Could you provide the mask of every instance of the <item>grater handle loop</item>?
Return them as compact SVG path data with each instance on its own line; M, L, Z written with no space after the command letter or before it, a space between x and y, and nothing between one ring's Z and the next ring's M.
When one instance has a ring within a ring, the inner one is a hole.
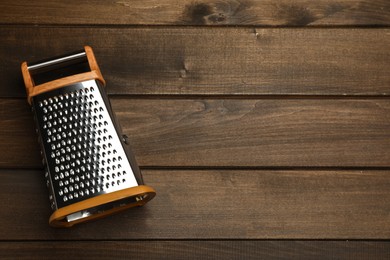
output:
M73 65L78 63L87 62L87 58L85 50L80 52L76 53L65 56L63 56L48 60L46 60L36 63L28 65L27 69L28 69L30 73L34 75L35 74L52 70Z
M55 58L32 64L28 66L27 62L23 62L21 66L23 76L27 94L27 99L30 105L32 97L40 94L49 91L69 85L79 82L93 79L98 80L105 86L105 81L98 66L91 47L85 46L83 51L70 55ZM87 60L91 71L76 74L51 81L39 85L35 85L32 75L63 67L73 65Z

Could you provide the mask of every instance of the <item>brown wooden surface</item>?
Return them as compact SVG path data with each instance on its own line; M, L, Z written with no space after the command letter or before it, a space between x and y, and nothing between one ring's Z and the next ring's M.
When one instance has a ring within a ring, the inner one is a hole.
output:
M93 46L110 94L165 95L330 95L372 95L389 96L390 75L388 71L390 64L390 29L317 29L215 28L200 27L192 28L150 27L142 28L28 27L3 27L0 32L4 47L0 49L0 72L0 82L4 85L0 89L0 97L25 97L25 92L20 77L20 62L24 60L31 61L77 50L86 44Z
M112 104L125 134L128 135L139 165L145 167L200 167L321 167L390 167L390 102L386 99L204 99L166 99L112 98ZM0 166L8 168L41 168L41 162L31 113L24 99L0 99L0 106L9 112L0 114L0 150L7 150L7 153L0 153Z
M153 0L141 1L5 1L0 2L0 188L0 259L82 258L181 259L186 258L219 259L388 259L390 252L390 152L390 73L390 2L386 0L329 0L231 1L208 0L192 1ZM53 229L48 227L49 206L32 119L26 100L19 64L24 60L33 61L80 49L85 45L92 45L105 78L114 109L133 148L137 160L141 166L146 183L157 189L157 197L145 207L66 230Z
M0 251L3 259L31 259L32 255L39 259L50 259L55 255L57 259L70 259L74 258L93 259L165 259L169 260L174 259L188 259L190 255L194 259L214 259L213 256L217 256L221 259L306 259L310 260L315 259L354 259L358 260L375 259L387 259L390 253L389 247L387 242L379 241L375 242L347 241L238 241L231 240L219 241L204 241L107 241L94 241L90 242L80 241L74 243L64 242L26 242L22 243L16 242L0 242ZM27 248L31 253L31 256L24 253Z
M386 0L318 0L314 1L302 0L281 0L277 1L269 0L258 1L248 0L227 0L223 1L211 0L200 0L196 1L188 0L150 0L144 1L130 0L116 1L100 0L86 1L74 0L65 2L58 0L51 1L39 0L34 2L19 0L3 0L0 5L1 12L0 23L7 24L51 24L128 25L248 25L275 26L347 26L390 25L390 3Z
M1 170L2 181L0 185L0 198L4 198L1 205L8 210L0 210L0 240L112 240L159 239L330 239L388 239L390 232L390 188L389 170L377 171L331 171L292 170L286 171L266 170L143 170L145 182L157 190L157 197L143 207L136 210L130 210L102 220L77 226L71 229L53 229L48 226L49 209L47 192L41 171Z

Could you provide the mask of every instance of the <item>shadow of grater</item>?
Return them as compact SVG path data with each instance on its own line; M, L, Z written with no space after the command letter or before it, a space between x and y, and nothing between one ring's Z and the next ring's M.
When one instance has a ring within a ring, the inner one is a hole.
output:
M34 63L23 62L21 67L27 94L27 98L34 115L43 161L51 206L53 212L49 220L50 225L56 227L69 227L75 224L102 217L131 207L143 205L155 196L155 191L151 187L144 185L141 173L128 146L126 136L122 135L121 127L117 122L104 87L105 83L91 48L87 46L79 52Z

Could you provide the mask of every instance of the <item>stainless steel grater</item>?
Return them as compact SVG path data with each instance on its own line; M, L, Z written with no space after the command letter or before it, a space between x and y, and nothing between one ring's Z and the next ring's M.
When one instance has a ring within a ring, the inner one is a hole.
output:
M128 146L126 137L122 133L120 126L116 120L104 87L105 83L91 48L87 46L82 51L40 62L27 64L25 61L22 65L22 72L26 88L28 101L32 108L39 140L51 206L53 212L49 220L49 225L57 227L69 227L78 223L102 217L131 207L143 205L155 196L155 192L151 187L144 185L141 173Z

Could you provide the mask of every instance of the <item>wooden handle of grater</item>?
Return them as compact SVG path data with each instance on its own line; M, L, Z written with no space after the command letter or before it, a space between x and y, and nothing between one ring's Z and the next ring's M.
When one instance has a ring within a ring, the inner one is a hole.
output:
M84 48L88 63L91 71L73 75L58 79L35 86L34 81L31 75L27 62L22 62L21 68L27 94L27 101L31 104L32 97L48 91L49 91L79 82L96 79L100 81L105 86L105 81L102 75L93 52L92 48L89 46L85 46Z

